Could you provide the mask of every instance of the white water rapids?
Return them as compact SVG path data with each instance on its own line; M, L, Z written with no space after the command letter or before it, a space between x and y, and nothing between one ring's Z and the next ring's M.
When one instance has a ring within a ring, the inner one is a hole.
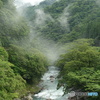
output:
M57 77L59 73L59 71L56 67L52 66L50 66L49 69L44 75L41 79L43 81L38 85L42 88L43 86L43 88L39 93L34 95L34 99L32 100L68 100L68 95L64 95L64 88L62 85L57 91L57 87L58 81Z

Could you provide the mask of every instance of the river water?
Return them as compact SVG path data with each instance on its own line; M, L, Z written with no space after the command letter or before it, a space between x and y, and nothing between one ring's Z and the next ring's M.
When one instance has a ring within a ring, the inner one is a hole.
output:
M64 88L62 85L57 91L58 78L57 77L59 73L59 71L56 67L52 66L50 66L49 68L48 66L48 71L45 73L41 79L42 80L39 85L40 88L41 86L42 90L37 94L35 94L33 100L69 100L67 98L69 97L66 95L64 95Z

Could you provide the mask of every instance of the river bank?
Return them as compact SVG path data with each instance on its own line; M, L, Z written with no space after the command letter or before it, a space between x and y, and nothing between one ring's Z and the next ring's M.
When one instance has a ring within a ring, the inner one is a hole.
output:
M39 82L37 82L37 84L34 85L27 85L25 89L22 91L20 91L19 96L19 98L15 98L14 100L33 100L33 95L37 93L42 89L37 85L38 84L39 84Z

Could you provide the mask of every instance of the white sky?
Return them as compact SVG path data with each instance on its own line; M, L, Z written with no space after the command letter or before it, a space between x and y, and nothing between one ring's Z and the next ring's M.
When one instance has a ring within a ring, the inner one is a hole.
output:
M15 0L15 5L19 7L27 3L30 3L32 5L37 5L41 2L45 0Z

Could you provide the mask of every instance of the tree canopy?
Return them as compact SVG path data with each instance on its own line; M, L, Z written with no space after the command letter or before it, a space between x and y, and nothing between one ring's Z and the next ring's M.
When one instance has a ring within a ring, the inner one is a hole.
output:
M76 89L81 89L83 91L93 91L91 92L95 91L100 92L100 76L99 78L100 70L100 51L95 47L90 45L93 43L92 40L79 39L81 40L77 40L72 43L73 46L66 52L68 53L63 54L60 58L57 63L57 66L61 69L60 76L62 76L62 79L60 80L60 84L65 84L65 88L67 88L67 89L72 87ZM98 99L100 98L98 97L97 97ZM90 99L92 100L92 98Z

